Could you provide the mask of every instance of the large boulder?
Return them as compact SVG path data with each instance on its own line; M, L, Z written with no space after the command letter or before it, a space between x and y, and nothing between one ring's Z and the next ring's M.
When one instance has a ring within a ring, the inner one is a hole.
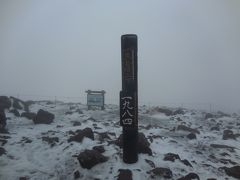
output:
M197 138L195 133L191 133L187 135L187 138L191 140L194 139L196 139Z
M6 120L7 120L4 109L1 109L0 107L0 129L4 129L6 125Z
M45 111L41 109L40 109L37 114L33 120L34 123L37 124L48 124L52 123L55 116L53 116L55 115L47 111Z
M190 173L185 176L178 179L179 180L197 180L195 179L200 180L199 176L197 174L193 173Z
M108 159L108 158L104 156L99 152L95 150L85 150L85 151L80 153L77 158L80 164L83 168L90 169L94 166L100 163L106 162Z
M177 159L181 160L180 159L180 158L178 154L170 153L168 153L164 155L164 161L172 161L173 162Z
M0 96L0 109L9 109L11 106L11 100L6 96Z
M233 139L235 140L236 138L233 132L234 131L228 130L224 130L222 139L224 140Z
M234 177L238 179L240 179L240 166L235 166L228 168L226 166L225 170L226 174L230 176Z
M132 180L132 174L131 170L127 169L120 169L118 170L119 174L117 180Z
M143 133L138 133L138 153L149 154L147 155L152 155L152 151L150 147L150 144L147 139ZM116 141L114 141L115 144L121 148L123 147L123 138L122 133Z
M0 147L0 156L3 156L1 155L6 154L6 150L4 148Z
M83 138L86 137L90 138L90 139L94 140L94 136L93 132L91 128L86 128L82 130L77 130L75 134L74 132L74 135L69 138L68 141L69 142L75 141L76 142L82 142Z
M30 120L32 120L36 117L36 113L30 112L23 112L21 115L21 117L24 117Z
M153 169L149 172L151 173L153 178L157 176L157 177L162 178L170 178L168 179L172 178L173 175L171 170L168 168L158 167Z
M150 147L150 144L147 139L143 133L138 133L138 153L149 154L147 155L152 155L152 151Z

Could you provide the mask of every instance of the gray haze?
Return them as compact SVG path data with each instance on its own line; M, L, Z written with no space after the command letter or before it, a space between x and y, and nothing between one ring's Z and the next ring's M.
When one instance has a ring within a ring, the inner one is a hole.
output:
M106 1L90 0L52 1L8 1L1 0L0 5L0 94L33 94L55 96L85 96L84 91L88 89L97 90L107 90L107 103L118 103L119 92L121 88L120 43L120 35L127 33L134 33L138 35L139 41L139 101L145 103L155 103L210 102L227 106L232 105L240 107L240 85L239 80L240 70L240 0L200 0L196 1L188 0L172 0L130 1L124 0L118 1L110 0Z

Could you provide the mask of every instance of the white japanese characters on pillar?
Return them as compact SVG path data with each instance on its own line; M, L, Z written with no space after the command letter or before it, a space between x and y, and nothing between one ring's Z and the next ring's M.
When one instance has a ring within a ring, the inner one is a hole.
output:
M128 126L132 127L137 125L135 117L136 117L135 113L136 113L135 105L134 104L134 100L135 98L134 93L130 94L131 93L127 93L121 92L120 95L120 125L123 126L127 127Z

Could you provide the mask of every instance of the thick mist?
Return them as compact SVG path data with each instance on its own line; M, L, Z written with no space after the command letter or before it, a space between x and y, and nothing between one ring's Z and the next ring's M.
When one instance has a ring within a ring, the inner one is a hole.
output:
M115 1L26 1L0 1L0 94L13 95L18 94L27 95L80 97L84 99L86 89L99 90L105 89L108 103L118 103L119 93L121 86L121 59L120 38L122 34L133 33L138 35L139 101L143 104L154 104L211 103L225 108L239 110L240 104L240 85L239 81L240 73L240 10L240 2L236 0L229 1L207 0L189 1L191 0L177 1Z

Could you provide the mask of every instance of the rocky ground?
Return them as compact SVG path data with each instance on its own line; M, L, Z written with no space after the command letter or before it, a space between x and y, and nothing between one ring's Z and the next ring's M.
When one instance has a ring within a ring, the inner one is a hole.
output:
M122 160L122 152L121 127L119 124L119 107L115 105L107 105L105 111L97 110L87 110L86 106L81 104L57 102L56 104L49 101L41 101L37 102L31 101L25 102L15 98L5 98L0 97L0 107L5 109L7 120L6 130L0 129L0 179L6 180L31 179L41 180L45 179L52 180L84 179L88 180L107 179L128 180L132 179L136 180L155 179L179 179L183 180L194 179L240 179L240 114L226 114L222 112L208 113L195 110L158 107L151 107L143 106L139 108L139 140L138 144L139 158L138 162L134 164L125 164Z

